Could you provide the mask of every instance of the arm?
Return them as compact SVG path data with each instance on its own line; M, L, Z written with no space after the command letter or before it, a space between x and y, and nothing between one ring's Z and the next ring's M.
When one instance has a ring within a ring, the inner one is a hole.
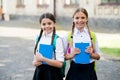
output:
M90 54L90 57L94 59L99 60L100 58L99 54L95 52L91 46L89 46L88 48L87 46L86 52Z
M50 65L50 66L54 66L55 67L61 68L63 64L63 62L56 60L50 59L43 57L42 60L43 61Z
M86 52L90 53L91 58L98 60L100 59L100 52L101 54L99 47L98 46L98 42L96 37L96 41L94 45L94 50L93 48L89 46L86 50Z
M37 61L35 57L35 54L34 57L32 64L33 62L33 65L37 67L38 66L42 65L42 62L41 61Z

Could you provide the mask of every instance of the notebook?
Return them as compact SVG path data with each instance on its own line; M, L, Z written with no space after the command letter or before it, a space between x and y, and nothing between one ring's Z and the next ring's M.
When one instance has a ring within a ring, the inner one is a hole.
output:
M85 50L89 45L89 43L75 43L75 47L80 49L80 51L81 51L79 55L78 53L75 57L75 63L86 64L90 63L90 54L85 52Z
M53 46L51 45L44 44L40 44L39 47L39 53L40 53L45 57L51 59L52 59L53 50ZM43 64L48 64L45 62L43 62Z

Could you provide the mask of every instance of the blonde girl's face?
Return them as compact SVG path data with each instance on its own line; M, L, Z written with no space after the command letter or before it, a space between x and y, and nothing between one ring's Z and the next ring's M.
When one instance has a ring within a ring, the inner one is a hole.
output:
M46 34L48 34L52 32L54 27L55 27L55 23L51 20L48 18L44 18L43 20L42 18L41 25L40 23L41 27Z
M74 24L75 22L75 27L80 30L81 28L82 30L85 26L88 20L87 16L82 12L78 12L74 15L73 20Z

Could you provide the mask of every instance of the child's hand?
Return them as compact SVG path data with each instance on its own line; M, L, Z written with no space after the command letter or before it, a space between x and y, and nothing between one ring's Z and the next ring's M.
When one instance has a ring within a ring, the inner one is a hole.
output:
M75 55L80 53L80 49L76 48L72 48L71 51L71 53Z
M67 54L65 54L65 58L68 59L72 59L75 55L80 53L81 52L80 49L76 48L68 48Z
M33 61L33 65L37 67L38 66L42 65L42 62L38 61Z
M90 54L94 53L93 52L93 48L91 46L87 47L88 48L84 51Z
M37 52L35 56L37 61L43 61L43 60L44 56L43 58L42 54L38 53Z

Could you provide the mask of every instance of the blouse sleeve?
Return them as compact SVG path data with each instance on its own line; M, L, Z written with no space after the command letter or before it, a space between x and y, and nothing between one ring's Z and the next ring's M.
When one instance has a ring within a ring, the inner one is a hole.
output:
M56 43L56 48L55 52L56 54L56 60L62 61L63 63L64 59L64 50L63 43L61 38L57 38Z
M61 36L63 43L64 51L65 55L67 53L68 45L68 33L62 36Z
M99 53L97 54L101 55L101 52L99 48L98 43L97 37L96 36L95 48L95 53Z

